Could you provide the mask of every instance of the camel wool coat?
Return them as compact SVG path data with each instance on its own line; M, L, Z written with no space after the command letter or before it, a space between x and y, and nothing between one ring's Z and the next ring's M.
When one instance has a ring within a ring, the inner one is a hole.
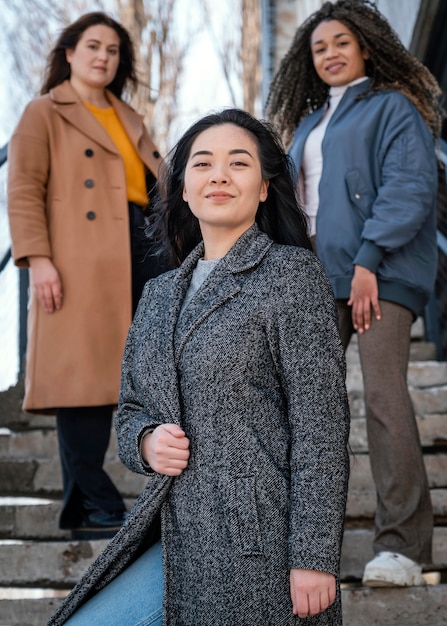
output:
M316 569L338 575L348 476L349 411L345 386L345 363L337 326L337 316L331 288L314 253L300 248L276 245L254 225L239 239L206 280L179 319L179 313L197 261L203 254L203 245L195 249L178 270L171 271L147 283L127 341L116 424L121 459L131 470L148 475L148 484L137 501L128 520L49 621L49 626L60 626L85 599L120 573L136 554L155 515L161 510L164 579L165 583L164 624L170 626L341 626L340 588L334 605L319 615L302 621L292 614L289 580L289 568ZM145 470L140 454L140 439L144 430L169 421L181 425L190 441L190 460L181 476L173 478Z
M29 411L51 411L55 408L117 404L122 354L132 315L131 290L131 260L128 205L124 164L121 156L107 133L79 99L69 82L65 81L45 95L35 99L27 106L11 138L8 154L8 208L14 261L20 267L28 267L28 256L37 255L49 257L59 272L62 281L63 299L62 309L51 314L45 313L32 293L29 311L24 408ZM130 140L147 168L157 177L160 157L144 126L142 117L108 91L107 96L114 108Z

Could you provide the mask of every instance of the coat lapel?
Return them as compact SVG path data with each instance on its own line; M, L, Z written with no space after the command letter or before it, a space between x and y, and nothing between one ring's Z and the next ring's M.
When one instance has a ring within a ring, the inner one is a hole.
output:
M110 92L107 92L107 96L113 107L130 140L134 146L138 146L142 137L144 128L143 117Z
M204 249L203 242L196 247L182 264L173 274L167 288L158 291L155 285L151 302L157 311L156 325L159 331L151 338L151 349L141 371L151 370L150 387L150 398L169 422L180 424L181 408L180 393L177 368L182 352L189 339L200 327L211 313L237 295L242 287L241 272L253 270L260 262L272 245L272 241L254 225L239 239L230 251L221 261L201 287L179 319L181 308L190 284L193 272L199 259L203 257Z
M175 362L177 366L183 350L188 340L212 312L236 296L241 290L240 274L256 267L268 251L272 243L266 234L261 232L256 224L243 234L228 253L218 264L212 273L206 280L194 297L183 314L179 322L177 340L175 344ZM203 242L191 254L182 265L179 277L179 287L182 285L178 295L180 301L177 304L173 332L175 332L175 323L178 318L182 303L191 279L192 273L198 261L203 255Z
M93 140L107 150L115 154L120 154L108 134L101 125L82 103L68 80L50 91L50 97L53 103L55 109L66 121L77 129L81 133Z
M65 120L76 128L83 134L113 154L120 154L109 135L101 125L82 103L68 80L50 91L50 97L56 110ZM137 151L144 164L150 169L157 178L160 165L162 161L155 145L145 129L143 117L109 91L107 91L107 95L130 141Z
M289 150L289 155L295 165L294 175L296 184L300 172L297 164L301 165L305 143L310 133L321 120L324 112L324 107L322 107L304 118L300 124L296 132Z
M108 97L125 131L131 142L137 150L141 159L156 177L158 177L159 169L162 162L160 155L148 132L145 129L143 116L134 111L129 105L118 98L108 91Z

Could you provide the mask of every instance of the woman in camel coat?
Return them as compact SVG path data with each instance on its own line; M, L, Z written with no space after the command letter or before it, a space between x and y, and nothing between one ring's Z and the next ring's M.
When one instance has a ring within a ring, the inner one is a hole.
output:
M64 480L65 505L61 520L62 528L86 527L109 531L122 523L124 508L122 498L101 467L108 443L113 406L117 403L122 352L137 300L146 279L157 274L160 268L153 262L143 262L145 253L131 247L131 222L139 218L148 202L145 176L148 171L156 179L161 158L145 128L142 117L119 98L123 86L134 78L132 45L126 31L103 13L93 13L82 17L63 32L50 57L47 79L40 96L27 106L10 141L9 154L8 204L14 260L19 267L31 267L31 300L29 309L24 410L36 412L56 412ZM136 271L141 269L147 274L139 277Z

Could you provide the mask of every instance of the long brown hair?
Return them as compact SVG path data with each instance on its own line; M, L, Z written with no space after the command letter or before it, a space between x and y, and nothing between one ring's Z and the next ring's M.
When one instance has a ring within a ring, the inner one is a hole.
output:
M70 66L66 59L66 50L75 48L84 31L91 26L104 25L114 30L118 35L120 42L119 54L120 56L118 69L114 78L107 88L116 96L120 98L125 88L131 93L138 85L135 70L135 58L133 45L127 30L112 18L103 12L92 12L82 16L63 30L49 55L43 84L41 90L41 94L46 94L55 86L70 78Z
M289 50L283 59L271 84L267 102L267 114L278 129L285 143L289 143L295 129L303 117L322 106L327 99L329 88L318 76L313 65L310 42L312 33L322 21L335 20L339 21L349 28L357 38L361 49L369 52L369 58L366 62L366 74L371 77L368 89L358 97L366 97L369 93L392 89L403 93L417 108L434 136L438 136L441 130L442 112L440 101L441 91L436 80L427 68L408 52L388 22L369 0L338 0L336 3L325 2L320 9L312 14L297 30Z

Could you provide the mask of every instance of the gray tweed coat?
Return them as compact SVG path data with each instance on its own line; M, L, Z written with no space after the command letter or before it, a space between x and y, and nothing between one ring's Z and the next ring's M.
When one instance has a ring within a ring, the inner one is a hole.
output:
M165 589L165 626L337 626L342 624L339 589L336 602L321 615L303 620L293 616L289 588L289 568L317 569L338 575L348 476L347 442L349 427L349 413L345 385L345 365L332 292L315 254L299 248L274 244L256 225L249 229L215 268L178 321L180 308L198 259L204 254L200 244L179 268L148 282L129 334L124 357L120 401L116 420L121 460L133 471L148 474L148 484L136 503L130 518L81 580L48 624L59 626L86 597L120 573L139 546L154 515L161 510ZM146 471L141 462L138 443L145 428L165 422L180 423L190 440L191 455L187 469L175 479Z

